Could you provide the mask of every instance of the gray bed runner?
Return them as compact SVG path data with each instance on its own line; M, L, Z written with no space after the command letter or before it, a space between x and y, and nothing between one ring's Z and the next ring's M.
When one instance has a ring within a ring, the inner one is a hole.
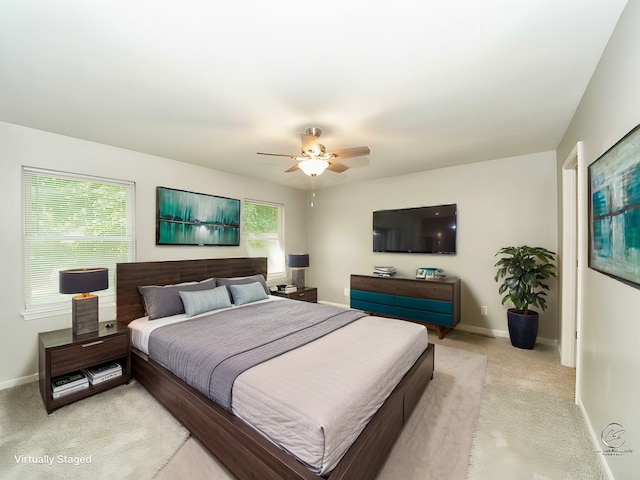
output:
M331 306L292 300L282 300L245 306L158 328L151 335L149 341L149 353L150 357L227 410L231 411L232 387L236 377L249 368L288 351L308 343L364 316L363 312Z

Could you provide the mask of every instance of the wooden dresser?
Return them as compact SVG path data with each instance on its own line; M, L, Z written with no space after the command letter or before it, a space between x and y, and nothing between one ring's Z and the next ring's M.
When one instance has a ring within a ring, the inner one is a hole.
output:
M460 322L461 282L459 278L449 277L430 279L421 279L398 277L383 277L363 275L351 275L350 288L350 307L373 314L414 321L436 329L440 340Z

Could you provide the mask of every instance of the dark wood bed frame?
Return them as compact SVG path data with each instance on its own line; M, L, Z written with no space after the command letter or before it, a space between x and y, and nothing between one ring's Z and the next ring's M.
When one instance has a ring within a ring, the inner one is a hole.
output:
M192 435L238 479L281 480L316 480L321 479L292 456L267 440L250 426L214 403L142 353L133 349L132 362L132 375L143 386L190 431ZM382 466L396 439L433 375L434 363L434 348L431 344L404 377L328 477L329 480L360 480L373 479ZM267 273L267 262L265 258L227 258L219 259L126 263L118 264L116 271L117 321L124 325L145 314L138 290L139 285L164 285L215 277L234 277Z

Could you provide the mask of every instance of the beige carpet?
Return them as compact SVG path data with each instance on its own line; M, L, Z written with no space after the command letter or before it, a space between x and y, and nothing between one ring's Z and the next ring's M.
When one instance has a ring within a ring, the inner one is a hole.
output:
M403 430L379 475L376 480L461 480L465 479L473 435L479 410L487 362L486 356L437 344L435 352L435 377L426 390L407 424ZM171 480L179 478L218 480L229 480L233 478L191 437L158 475L155 480Z
M64 407L47 416L36 382L0 391L0 478L5 479L134 479L152 479L186 440L188 432L136 382L129 383Z
M436 343L487 355L488 366L480 413L471 453L468 480L493 480L499 478L545 480L602 480L607 478L589 434L583 417L574 401L575 383L575 369L561 365L557 346L537 344L533 350L514 349L507 338L492 338L456 330L447 335L443 340L433 339Z

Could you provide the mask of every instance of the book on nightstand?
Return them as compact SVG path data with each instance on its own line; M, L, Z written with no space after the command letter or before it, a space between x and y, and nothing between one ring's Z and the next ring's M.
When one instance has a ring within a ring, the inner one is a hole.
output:
M92 384L96 384L121 376L123 373L122 366L117 362L110 362L88 368L85 371L90 383Z
M56 377L51 380L52 397L55 398L82 390L88 388L89 382L86 376L80 371L77 371Z

